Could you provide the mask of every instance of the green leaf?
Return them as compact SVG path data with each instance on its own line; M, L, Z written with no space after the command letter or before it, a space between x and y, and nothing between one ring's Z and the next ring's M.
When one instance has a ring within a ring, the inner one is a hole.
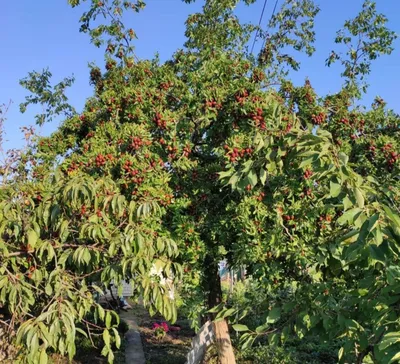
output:
M220 303L220 304L212 308L207 311L209 313L215 313L219 312L222 308L223 307L223 303Z
M355 198L359 207L359 208L363 209L364 207L364 197L360 189L359 188L355 188L354 191Z
M341 361L341 360L343 357L344 351L344 347L342 347L339 349L338 356L339 361Z
M114 327L113 329L115 340L115 344L117 348L120 348L121 344L121 338L118 332Z
M253 170L251 170L248 175L248 179L252 187L253 187L257 184L258 178L256 172Z
M28 232L28 243L30 247L30 248L34 249L38 240L38 236L36 232L34 230L30 229Z
M251 336L247 338L247 340L243 343L242 348L244 350L252 346L255 340L255 337Z
M110 334L108 330L109 329L105 329L103 332L103 339L106 347L110 347Z
M332 181L331 179L330 184L330 193L331 197L335 197L339 196L339 195L341 191L341 185L336 181Z
M269 344L273 347L278 345L280 340L280 335L276 333L271 333L273 334L268 335L268 340Z
M105 318L105 320L106 328L109 329L111 328L111 320L112 318L110 313L108 312L107 311Z
M386 269L386 277L388 284L392 285L396 284L396 282L400 280L400 267L392 265Z
M223 316L223 318L225 318L233 315L237 310L235 308L231 308L227 310L226 311Z
M280 318L281 310L279 307L274 307L269 313L267 319L267 323L273 323L277 322Z
M265 169L263 168L261 168L260 171L260 181L262 185L265 185L266 180L267 176L267 173Z
M391 357L389 362L387 363L389 364L394 363L398 363L400 360L400 352L395 353L392 357Z
M301 162L299 166L301 168L303 168L310 165L314 162L315 157L310 157L306 159Z
M379 345L379 349L381 350L385 350L388 347L398 342L400 342L400 332L391 332L384 335Z
M232 325L232 327L235 331L240 332L248 331L249 330L247 326L242 324L234 324L236 325Z
M347 165L347 164L349 160L349 158L345 153L341 152L339 154L339 158L343 165Z
M353 203L348 197L347 195L343 200L343 204L344 208L345 211L352 207L353 205Z
M350 223L351 225L355 219L357 214L359 214L362 210L359 208L354 208L347 211L341 216L338 218L337 222L339 225L343 225L346 223Z
M40 351L39 364L47 364L48 360L48 357L45 349L43 349Z
M392 209L385 205L382 205L382 206L390 220L393 222L400 228L400 217L396 214L394 213Z
M370 254L373 259L380 262L385 263L385 255L382 250L381 248L374 244L370 244L368 248L369 248Z

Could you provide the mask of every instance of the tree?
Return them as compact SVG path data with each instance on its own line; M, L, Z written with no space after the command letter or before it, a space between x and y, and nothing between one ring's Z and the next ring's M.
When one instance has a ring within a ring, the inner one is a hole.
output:
M358 82L347 83L339 94L318 98L308 80L304 87L294 87L286 78L285 66L300 67L288 48L313 54L313 20L319 9L310 1L287 1L270 22L270 34L265 34L265 47L257 58L248 52L247 45L255 26L240 23L233 10L240 0L206 1L202 12L188 17L185 48L176 52L169 62L135 60L130 40L135 33L125 29L121 20L124 9L140 10L142 2L94 2L82 18L82 30L89 33L96 46L107 42L105 71L92 64L89 79L95 88L82 113L69 116L49 138L39 138L21 159L19 178L4 185L4 193L12 203L3 203L4 249L2 301L10 311L23 301L16 325L18 341L24 344L34 362L40 354L31 347L40 344L44 358L47 348L74 353L74 334L48 341L41 323L47 328L57 321L55 316L41 316L44 304L33 307L32 299L50 283L47 294L51 297L66 276L75 284L57 295L75 320L65 320L72 328L85 323L103 330L105 353L112 360L110 326L118 320L106 315L87 293L95 290L95 282L120 281L123 277L131 279L151 310L173 319L176 310L165 285L168 277L180 280L182 265L184 282L201 281L202 305L212 318L230 318L237 310L223 306L218 262L227 257L232 266L246 265L248 271L262 282L262 289L267 292L265 325L251 330L242 325L233 326L242 334L243 345L251 345L258 336L267 335L272 345L284 339L294 328L299 337L317 331L347 338L339 357L355 357L361 362L367 356L390 361L396 354L397 324L392 323L397 301L390 297L397 284L398 213L395 207L399 197L398 167L399 118L378 99L371 112L350 106L352 100L360 95ZM386 19L365 5L360 16L345 24L354 37L366 36L365 44L378 36L379 42L363 49L364 54L354 60L373 59L381 53L389 53L394 36L384 25ZM229 335L222 320L216 327L217 337L228 344L219 348L221 362L233 362ZM111 23L90 28L98 15L104 15ZM44 100L38 87L29 89L35 94L26 103ZM354 78L369 72L364 66L353 66ZM16 274L33 281L16 288ZM103 326L86 318L90 312L106 322ZM35 195L22 210L17 201ZM69 292L81 292L82 301L75 302ZM30 278L28 257L36 264Z

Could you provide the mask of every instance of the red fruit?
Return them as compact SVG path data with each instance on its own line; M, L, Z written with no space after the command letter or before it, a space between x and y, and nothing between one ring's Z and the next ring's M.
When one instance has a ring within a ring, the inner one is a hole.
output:
M309 169L308 169L304 172L303 176L305 179L309 179L313 174L313 172Z

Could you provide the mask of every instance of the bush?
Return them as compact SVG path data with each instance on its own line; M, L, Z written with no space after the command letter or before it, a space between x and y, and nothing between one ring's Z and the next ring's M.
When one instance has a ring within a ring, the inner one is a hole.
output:
M303 363L314 364L324 364L337 363L337 355L340 344L337 342L321 342L318 337L311 337L301 340L296 338L288 340L284 346L276 347L269 346L268 344L256 346L245 350L238 353L238 363L256 363L285 364Z

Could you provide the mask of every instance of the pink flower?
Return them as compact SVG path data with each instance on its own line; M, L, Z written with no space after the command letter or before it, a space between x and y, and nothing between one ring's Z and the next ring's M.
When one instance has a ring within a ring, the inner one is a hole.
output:
M162 330L165 332L168 332L169 330L168 324L165 322L160 323L162 324L156 323L154 323L152 327L153 330L161 329Z

